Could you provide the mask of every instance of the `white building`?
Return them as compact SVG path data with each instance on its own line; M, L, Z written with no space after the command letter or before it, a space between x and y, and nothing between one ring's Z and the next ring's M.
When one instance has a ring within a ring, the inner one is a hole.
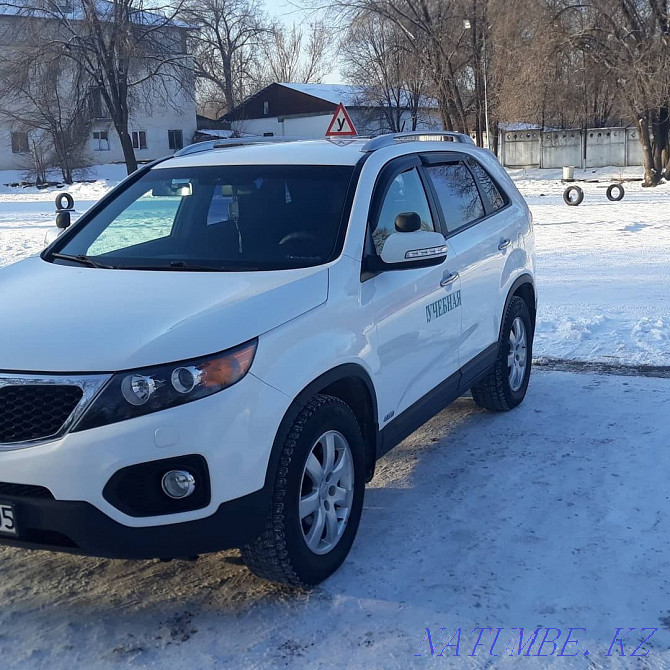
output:
M359 134L364 135L375 135L395 130L410 131L415 126L417 130L436 130L442 128L437 103L434 99L424 96L420 98L418 105L412 105L408 94L401 92L397 104L391 104L375 95L367 87L338 84L309 84L273 83L252 96L222 117L236 131L242 134L313 137L324 137L338 104L344 104Z
M149 81L145 86L134 88L131 94L130 124L129 128L138 161L149 161L166 155L191 143L196 131L196 106L191 88L165 78L160 84L160 96L151 89L156 83ZM86 107L88 126L88 138L83 149L84 159L90 164L123 162L124 158L120 141L99 92L92 87ZM16 114L0 114L0 170L12 169L19 170L32 168L34 147L44 132L33 128ZM47 34L50 19L33 12L28 15L14 7L3 7L0 2L0 58L3 53L9 55L0 61L0 77L4 63L22 47L16 37L28 22L33 35ZM169 28L175 33L171 37L180 50L185 48L185 27L174 25ZM73 24L77 21L76 0L67 0L71 9ZM10 110L14 102L5 96L1 108ZM112 6L107 0L97 0L102 5ZM34 0L29 5L34 7Z

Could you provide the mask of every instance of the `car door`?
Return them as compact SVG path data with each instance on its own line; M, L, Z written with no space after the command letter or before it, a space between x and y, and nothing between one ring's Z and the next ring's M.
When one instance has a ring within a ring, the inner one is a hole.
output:
M378 343L379 403L381 425L397 416L459 369L458 343L461 327L460 282L453 270L454 252L448 248L447 259L437 266L383 271L371 277L368 293L372 298ZM424 230L441 231L434 204L429 200L418 157L390 164L382 173L375 190L368 231L368 244L373 247L373 253L380 254L386 239L395 232L395 219L398 214L409 212L419 213Z
M503 193L480 164L471 157L454 152L446 155L428 155L423 157L427 176L439 205L448 240L456 254L454 268L460 277L462 309L462 333L459 351L461 363L464 367L479 355L493 357L498 339L502 307L504 303L506 287L504 280L506 261L519 243L519 220L503 215L507 202Z

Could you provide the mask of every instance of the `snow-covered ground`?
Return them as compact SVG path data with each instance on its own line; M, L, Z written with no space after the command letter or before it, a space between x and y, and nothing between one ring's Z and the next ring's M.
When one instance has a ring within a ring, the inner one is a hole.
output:
M207 556L194 563L124 562L0 548L0 656L3 668L58 670L116 668L369 668L444 667L485 668L514 667L604 668L609 667L670 668L670 528L667 475L670 468L670 425L665 419L670 401L669 380L535 371L526 402L512 413L495 415L476 409L471 399L461 399L383 459L367 492L361 528L350 557L336 575L310 593L295 593L256 579L239 564L237 551ZM524 627L525 638L539 626L561 629L559 653L570 628L586 628L571 635L580 642L564 650L577 658L538 658L539 638L528 657L492 657L490 650L496 628L504 629L493 653L501 655L515 628ZM462 636L458 659L431 658L428 643L421 648L426 626L431 629L436 656L460 627ZM617 628L635 628L624 643L625 662L618 662L619 645L606 657ZM659 628L639 654L649 651L649 658L628 658L640 641L640 628ZM471 658L477 627L492 628ZM439 645L440 628L448 628Z
M536 225L538 290L540 297L535 355L555 358L602 361L626 365L670 365L670 183L651 189L642 188L640 181L624 183L625 197L621 202L608 202L605 192L612 178L639 176L639 169L610 169L576 171L576 178L603 181L578 183L585 191L585 199L579 207L568 207L561 196L566 185L560 183L560 170L515 171L512 176L531 207Z
M536 369L525 404L510 414L495 415L478 410L470 399L462 398L384 458L367 492L361 529L349 559L338 573L311 593L296 593L251 577L235 551L204 557L196 563L118 562L0 548L0 668L191 668L348 667L395 668L433 666L479 668L552 666L597 669L611 667L670 668L670 521L666 480L670 465L670 425L665 418L670 402L670 383L667 379L576 374ZM533 209L536 227L540 300L536 355L547 358L667 366L670 349L670 185L643 190L637 182L626 183L626 198L618 204L606 200L602 183L581 183L587 194L580 208L563 205L559 171L514 171L513 176ZM0 267L40 250L46 230L52 226L54 190L3 188L17 177L0 173ZM525 658L489 655L494 632L503 628L493 653L500 654L522 626L525 640L539 626L561 629L559 652L571 627L577 629L564 653L579 656L547 659L535 656L544 632ZM97 182L71 188L81 212L124 175L121 166L108 166ZM459 659L431 658L425 628L431 628L436 655L461 628ZM624 640L625 659L618 659L619 644L610 647L617 629L635 628ZM620 170L578 171L577 178L619 178ZM658 629L639 652L647 658L630 658L644 628ZM481 627L486 628L475 657L469 656Z

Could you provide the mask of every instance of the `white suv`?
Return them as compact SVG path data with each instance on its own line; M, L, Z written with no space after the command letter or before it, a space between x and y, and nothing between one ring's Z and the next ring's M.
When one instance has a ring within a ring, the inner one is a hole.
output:
M5 327L0 330L0 543L117 558L179 558L240 546L246 564L259 576L292 584L315 585L335 571L350 550L360 520L365 486L381 456L468 388L479 406L506 411L522 402L528 385L536 307L532 221L527 205L493 155L455 132L360 139L196 145L135 172L66 230L40 255L0 270L0 309Z

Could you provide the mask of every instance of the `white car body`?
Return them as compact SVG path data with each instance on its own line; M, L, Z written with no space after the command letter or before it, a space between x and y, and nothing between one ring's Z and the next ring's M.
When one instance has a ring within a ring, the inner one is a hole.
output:
M534 239L529 208L493 155L470 144L438 141L392 142L365 155L363 139L340 144L322 141L231 147L172 158L154 165L151 170L226 165L356 165L363 157L341 252L333 261L312 267L260 272L158 272L92 268L53 263L35 256L0 271L0 312L6 327L0 330L0 389L12 383L91 382L89 402L114 373L210 355L258 338L257 350L249 372L236 385L197 401L83 431L61 430L56 436L22 443L0 443L0 501L14 505L18 537L0 533L0 541L20 546L41 547L106 556L168 558L235 546L246 538L244 532L215 537L205 524L169 544L162 535L155 551L147 545L157 536L140 532L211 519L219 512L219 524L244 517L248 532L257 532L262 518L250 518L264 503L279 431L297 402L324 388L337 389L340 378L359 380L344 392L344 400L368 390L372 413L360 426L371 444L367 460L370 474L378 457L484 373L496 356L505 305L516 290L531 296L534 315ZM447 153L473 157L491 174L506 195L507 205L481 221L445 238L447 257L440 265L366 274L362 267L370 208L376 184L385 167L401 157ZM198 509L147 516L128 514L102 493L110 479L124 467L197 453L205 458L212 482L209 502ZM68 523L57 522L53 537L36 520L58 518L59 502L84 511L88 523L107 517L116 529L107 540L89 536ZM39 503L18 491L17 485L45 488L54 497ZM241 503L223 515L227 503Z

